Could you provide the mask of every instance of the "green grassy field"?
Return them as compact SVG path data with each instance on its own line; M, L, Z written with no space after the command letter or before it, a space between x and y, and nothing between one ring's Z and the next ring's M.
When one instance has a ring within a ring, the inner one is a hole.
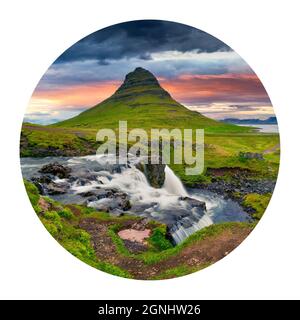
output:
M220 168L224 167L237 168L245 168L253 171L259 176L271 177L276 178L278 170L280 154L279 151L279 134L251 133L208 133L205 131L204 143L205 170L208 168ZM54 155L54 151L58 150L64 155L85 155L95 153L99 145L96 141L96 129L68 128L57 128L27 124L24 124L22 130L22 138L26 140L26 144L22 144L21 138L21 156L39 156L38 151L43 150L50 155ZM185 176L185 165L175 165L171 163L171 167L182 180L186 183L202 180L206 173L206 170L202 175L196 176ZM263 161L253 159L249 160L243 159L239 156L240 152L249 152L262 153L265 160Z

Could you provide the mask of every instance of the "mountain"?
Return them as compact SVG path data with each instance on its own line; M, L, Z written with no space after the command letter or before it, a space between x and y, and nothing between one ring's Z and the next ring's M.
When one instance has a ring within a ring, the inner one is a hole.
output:
M53 127L88 128L118 128L119 120L128 120L128 128L141 128L145 129L156 128L207 128L207 131L220 132L236 132L247 131L248 129L239 127L229 124L225 124L206 117L199 113L188 109L173 99L169 93L161 87L155 76L150 72L138 66L134 71L127 74L123 83L112 96L91 108L70 119L51 125Z
M276 117L269 117L269 118L265 120L257 119L243 119L231 118L227 118L223 120L221 121L225 123L238 124L249 124L253 125L258 124L277 124L277 120Z

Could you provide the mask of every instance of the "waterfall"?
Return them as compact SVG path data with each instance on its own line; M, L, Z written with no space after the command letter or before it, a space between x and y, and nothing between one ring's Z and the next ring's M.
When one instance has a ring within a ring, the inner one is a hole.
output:
M177 195L180 196L188 196L188 194L185 189L181 181L174 173L170 168L170 167L166 165L165 170L165 179L163 187L165 190L171 194Z
M197 231L198 231L214 223L213 222L212 220L207 214L203 214L203 215L197 222L193 224L189 227L183 227L182 222L178 222L177 224L172 227L171 233L172 237L176 244L178 244L182 242L188 237ZM190 220L190 217L185 219Z
M56 197L52 195L53 198L64 203L74 203L83 204L100 210L108 210L112 214L130 214L152 219L165 224L169 227L170 233L173 238L175 243L180 243L190 235L199 230L211 224L212 221L208 214L200 207L194 207L190 203L191 198L201 201L201 197L188 194L181 181L167 165L165 168L165 180L162 188L155 188L150 185L144 173L137 168L137 159L133 158L127 164L123 165L115 164L109 156L84 156L86 157L63 158L59 158L60 163L67 165L72 169L72 179L67 178L63 180L59 179L53 181L58 185L67 186L65 193ZM39 169L46 163L52 162L57 160L48 158L43 160L35 159L29 159L23 160L22 170L27 172L29 178L39 174ZM124 198L129 199L131 207L123 210Z

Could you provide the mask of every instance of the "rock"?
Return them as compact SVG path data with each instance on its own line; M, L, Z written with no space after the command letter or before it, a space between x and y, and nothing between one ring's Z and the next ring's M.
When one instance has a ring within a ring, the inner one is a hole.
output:
M45 198L40 197L38 201L38 205L40 209L44 212L48 211L51 207L51 204L44 199Z
M78 178L76 181L76 185L79 186L84 186L89 185L92 183L88 180L90 179L82 178Z
M191 219L183 219L180 221L180 225L184 227L184 228L188 228L192 226L193 225L192 221L189 220Z
M107 212L111 211L110 210L110 208L105 204L99 204L101 205L97 205L96 209L100 211Z
M239 157L243 159L251 159L264 160L263 155L260 153L244 152L239 152Z
M98 199L95 195L91 195L93 196L90 196L86 199L84 203L87 204L91 202L94 202L98 200Z
M97 188L97 189L84 192L78 194L83 197L93 197L97 200L94 201L99 200L105 198L112 198L114 195L114 193L117 192L112 189L105 189Z
M114 215L115 216L119 217L124 216L124 212L121 210L117 208L115 209L110 211L110 213Z
M89 191L85 192L78 194L83 197L91 197L95 196L95 192L93 191ZM97 197L94 198L97 199Z
M131 253L136 254L144 252L148 250L148 246L143 243L138 242L134 241L126 240L127 239L123 240L124 244L129 251Z
M190 206L194 208L195 207L200 208L204 210L206 210L206 206L205 202L195 199L185 196L186 197L181 197L178 199L186 202L190 205Z
M41 173L46 173L51 174L61 179L66 178L68 178L70 175L71 170L69 167L62 165L57 162L52 162L54 163L47 164L42 167L39 171Z
M157 163L151 164L151 157L148 157L148 163L146 164L140 165L136 167L145 174L150 185L155 188L160 188L163 186L165 179L165 167L166 165L162 163L162 159L161 155L157 161L152 161L153 162L159 162L156 164Z
M59 184L58 184L54 182L51 182L45 186L46 194L53 195L63 194L67 192L68 187L67 185Z
M38 177L32 177L31 180L34 184L35 183L47 184L50 183L55 177L53 175L49 174L46 174Z
M143 219L134 223L131 227L133 229L141 231L145 230L146 226L149 222L149 219L145 218L146 219Z
M117 200L118 206L118 207L125 211L129 210L131 207L130 201L126 198L127 199L120 198Z
M93 191L80 194L82 196L88 195L88 199L87 197L86 202L88 205L91 201L96 203L91 204L91 206L101 211L104 211L111 212L117 209L124 211L126 211L130 209L131 208L131 204L129 200L129 196L125 193L123 192L119 192L114 189L106 189L108 190L102 189L104 190L93 190Z

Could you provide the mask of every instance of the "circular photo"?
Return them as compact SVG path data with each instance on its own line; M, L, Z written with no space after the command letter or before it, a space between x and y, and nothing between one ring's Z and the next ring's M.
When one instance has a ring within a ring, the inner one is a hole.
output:
M179 23L157 20L139 20L117 24L95 32L77 42L58 57L41 78L31 98L21 129L20 148L21 167L27 194L38 218L54 239L70 253L90 266L110 274L131 279L150 280L169 279L189 274L207 267L225 257L246 238L263 216L275 186L279 166L280 150L277 120L267 93L257 76L245 61L229 46L206 32Z

